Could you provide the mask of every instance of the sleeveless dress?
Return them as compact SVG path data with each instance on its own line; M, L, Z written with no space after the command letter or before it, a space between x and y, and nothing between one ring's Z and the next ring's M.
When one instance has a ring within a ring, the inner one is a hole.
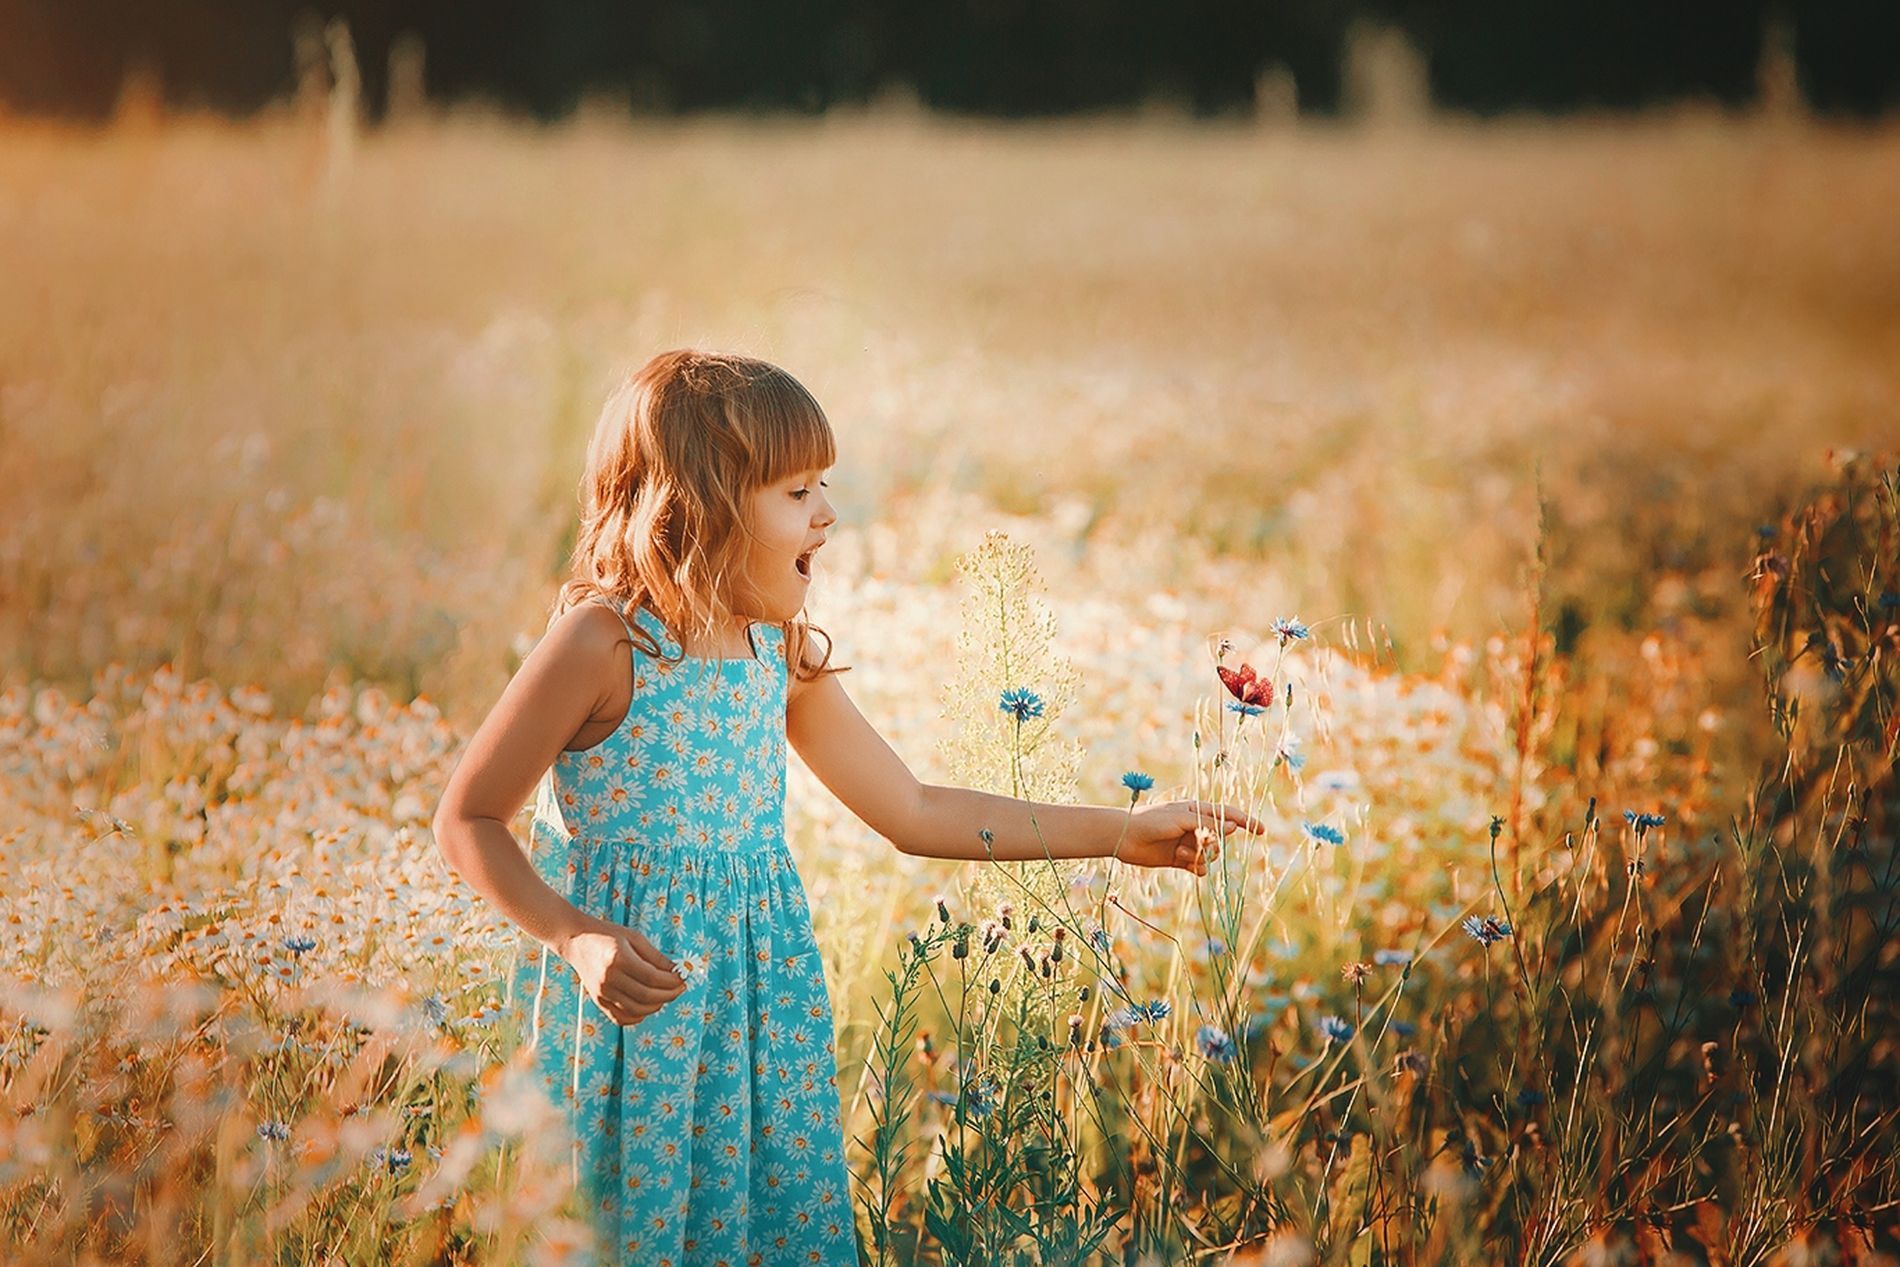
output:
M856 1267L858 1256L842 1130L832 1011L805 890L784 835L786 662L781 629L759 623L747 630L757 658L654 660L633 648L633 696L620 726L594 747L560 753L544 781L532 824L531 857L541 877L582 910L637 929L686 972L686 990L635 1026L619 1026L585 993L569 963L524 933L520 937L508 993L545 1089L571 1126L576 1179L597 1222L602 1262L659 1267L771 1267L792 1263ZM630 612L670 655L679 649L656 614L636 606ZM630 609L608 602L625 624Z

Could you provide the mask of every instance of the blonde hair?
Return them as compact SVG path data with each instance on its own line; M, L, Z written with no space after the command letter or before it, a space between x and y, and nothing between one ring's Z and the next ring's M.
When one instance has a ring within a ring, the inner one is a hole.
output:
M739 575L747 549L747 498L757 488L804 470L827 468L835 463L835 442L827 417L813 396L792 375L767 362L744 356L680 349L658 354L610 392L591 440L580 486L581 518L567 579L553 604L550 620L597 596L652 608L669 628L709 636L731 612L724 599L729 579ZM831 639L801 616L781 625L789 667L801 680L846 670L829 667ZM814 660L810 650L812 633L824 636L825 652ZM655 641L637 622L631 630L641 641ZM662 658L658 643L642 651Z

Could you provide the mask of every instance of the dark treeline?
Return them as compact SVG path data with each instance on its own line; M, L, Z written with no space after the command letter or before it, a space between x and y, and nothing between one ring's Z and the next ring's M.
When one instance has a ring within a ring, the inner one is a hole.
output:
M809 111L870 100L888 87L908 85L928 107L979 114L1039 115L1122 107L1164 97L1208 115L1252 110L1258 74L1280 66L1292 75L1301 112L1326 115L1342 109L1346 31L1355 17L1398 25L1422 51L1437 104L1482 115L1510 110L1626 109L1694 97L1739 106L1754 100L1767 26L1785 31L1801 97L1819 113L1873 117L1900 103L1900 0L1174 0L534 0L366 0L317 6L298 0L0 0L0 102L13 111L95 120L109 116L129 72L158 84L167 103L245 114L289 93L297 77L293 33L336 16L346 20L362 71L365 107L374 118L384 111L391 44L420 41L428 97L444 104L475 97L552 119L592 92L621 93L635 109L659 112L745 108Z

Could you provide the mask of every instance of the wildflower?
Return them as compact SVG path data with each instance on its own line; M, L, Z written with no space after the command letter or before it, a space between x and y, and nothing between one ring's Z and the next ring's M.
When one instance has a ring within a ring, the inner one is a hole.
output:
M1317 1025L1323 1036L1330 1041L1342 1043L1350 1039L1353 1033L1353 1026L1337 1015L1326 1015L1319 1018Z
M1127 771L1121 778L1121 784L1131 792L1131 804L1139 797L1140 793L1151 789L1154 785L1153 777L1141 771Z
M986 827L979 830L978 835L987 847L993 845L994 835L991 830Z
M1109 951L1111 943L1111 937L1105 928L1095 927L1089 934L1089 942L1105 953Z
M1373 962L1379 966L1402 966L1410 963L1413 957L1411 951L1400 949L1380 949L1375 952Z
M449 1014L448 1005L439 993L433 993L422 1001L423 1009L433 1023L440 1025L445 1023Z
M1364 962L1354 962L1343 966L1341 974L1343 980L1356 988L1364 984L1371 971L1372 965Z
M407 1167L412 1162L412 1154L409 1150L401 1148L385 1149L379 1147L371 1152L369 1159L373 1165L384 1166L391 1173L395 1173Z
M1171 1015L1171 1006L1164 1000L1157 999L1144 1003L1130 1003L1119 1008L1107 1018L1105 1024L1117 1028L1126 1028L1145 1021L1160 1021Z
M1417 1034L1417 1025L1401 1020L1392 1020L1391 1027L1396 1036L1402 1039L1407 1039Z
M1040 696L1026 688L1015 688L1002 692L998 707L1003 711L1013 714L1018 723L1040 716L1044 713L1044 703Z
M281 945L293 955L300 956L316 948L317 942L315 938L307 935L300 934L284 938Z
M1308 627L1295 618L1278 618L1273 621L1270 627L1272 632L1278 637L1279 643L1283 648L1291 640L1308 638L1310 634Z
M1543 1103L1545 1099L1543 1093L1534 1089L1526 1088L1518 1092L1516 1098L1518 1104L1523 1107L1528 1108L1534 1107Z
M950 923L950 918L945 897L940 894L934 897L934 903L940 921L946 924Z
M1104 1048L1112 1050L1121 1046L1123 1041L1120 1035L1112 1025L1105 1023L1101 1032L1101 1042Z
M1328 824L1306 822L1302 824L1304 832L1315 841L1337 846L1343 844L1345 839L1343 833Z
M1225 954L1227 950L1226 945L1222 939L1217 937L1208 939L1203 943L1202 950L1209 957L1219 957Z
M1082 1042L1081 1033L1081 1027L1083 1023L1083 1017L1078 1013L1073 1013L1068 1016L1067 1021L1069 1040L1069 1044L1074 1047L1080 1047Z
M1254 716L1259 715L1267 711L1263 706L1256 705L1239 701L1229 701L1226 706L1229 711L1233 711L1243 716Z
M1470 916L1463 920L1461 926L1465 933L1483 946L1488 946L1509 936L1513 930L1508 923L1493 916Z
M260 1137L267 1140L280 1141L287 1139L290 1133L289 1127L281 1121L271 1120L257 1124L256 1132Z
M1426 1072L1427 1064L1422 1054L1410 1047L1396 1054L1394 1074L1403 1074L1410 1073L1416 1076L1421 1076Z
M1251 707L1254 712L1264 711L1265 707L1272 703L1273 689L1271 682L1258 676L1250 665L1243 663L1238 671L1217 665L1217 672L1223 684L1238 703Z
M1662 814L1639 813L1635 811L1627 810L1623 812L1626 821L1634 827L1639 835L1645 833L1650 829L1660 827L1665 824L1665 818Z
M1220 1063L1227 1063L1233 1060L1235 1053L1235 1046L1229 1035L1218 1026L1211 1024L1203 1024L1196 1032L1196 1044L1198 1049L1205 1058Z

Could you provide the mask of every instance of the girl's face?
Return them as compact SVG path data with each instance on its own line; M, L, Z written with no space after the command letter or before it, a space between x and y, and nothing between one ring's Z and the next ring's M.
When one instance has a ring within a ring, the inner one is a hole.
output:
M810 556L826 540L826 529L838 518L824 491L823 470L802 471L753 491L750 500L752 542L746 563L746 580L752 592L745 597L745 607L752 618L777 623L792 620L803 607L811 579Z

